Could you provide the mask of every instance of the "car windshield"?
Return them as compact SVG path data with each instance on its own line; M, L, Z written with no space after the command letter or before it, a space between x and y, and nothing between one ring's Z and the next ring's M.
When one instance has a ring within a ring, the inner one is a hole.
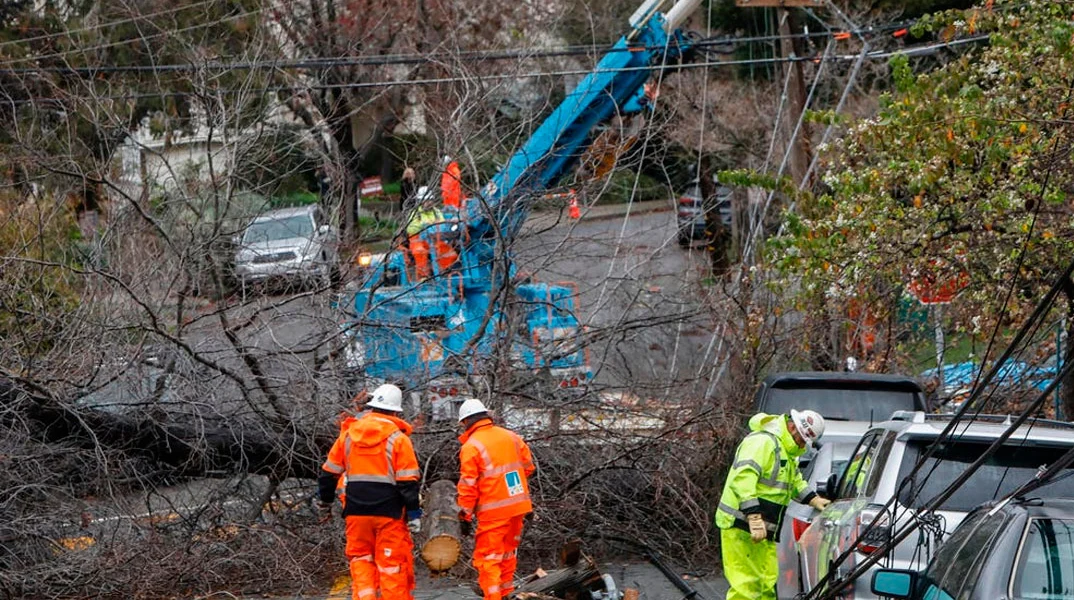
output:
M894 412L902 410L911 411L915 410L915 394L909 391L864 389L796 388L773 388L769 390L762 409L769 414L787 413L792 409L808 408L816 411L826 418L835 420L879 422L889 419Z
M308 215L296 215L291 217L256 221L251 224L247 229L243 239L245 243L255 243L300 238L310 238L313 231L313 223Z
M1040 446L1018 446L1008 445L1001 448L940 506L940 510L968 511L978 504L1003 496L1034 477L1040 466L1053 463L1067 451L1070 447ZM958 441L943 444L915 476L915 481L900 487L899 500L904 506L919 508L931 501L983 454L990 443L981 441ZM906 481L918 459L932 441L930 438L909 441L900 466L899 481ZM1074 497L1074 477L1060 477L1040 490L1048 496Z

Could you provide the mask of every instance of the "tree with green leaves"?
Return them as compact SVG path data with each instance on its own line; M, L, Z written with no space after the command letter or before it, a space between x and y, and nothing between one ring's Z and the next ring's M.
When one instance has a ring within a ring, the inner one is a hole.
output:
M963 281L969 285L956 299L955 326L964 332L989 331L989 325L1009 326L1032 307L1074 255L1074 221L1070 195L1074 188L1070 107L1074 99L1074 30L1070 3L1033 0L1026 2L999 1L963 11L946 12L924 18L916 25L917 33L932 31L943 41L987 34L987 43L935 71L916 75L903 55L892 59L893 90L882 96L878 114L849 124L844 137L826 150L823 193L798 195L798 210L788 214L783 234L771 240L770 259L802 299L824 297L824 310L841 310L851 301L870 305L876 313L891 315L907 283L914 280ZM1074 281L1064 281L1066 326L1074 329ZM1074 381L1071 377L1062 387L1066 415L1074 415ZM1064 361L1074 358L1068 344Z

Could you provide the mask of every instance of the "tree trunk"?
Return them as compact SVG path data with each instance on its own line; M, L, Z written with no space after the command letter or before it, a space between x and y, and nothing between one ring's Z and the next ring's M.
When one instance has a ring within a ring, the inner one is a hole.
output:
M702 158L699 179L699 189L702 200L702 208L705 221L705 228L706 246L709 253L714 277L721 277L728 272L730 265L729 248L730 250L731 233L722 221L718 205L717 186L714 180L714 169L711 158Z
M457 492L455 483L449 480L438 480L429 486L425 494L423 505L424 511L422 534L425 540L421 547L421 556L432 573L446 571L456 564L461 553L461 535L458 517Z
M1067 308L1063 343L1061 364L1057 366L1057 377L1060 370L1074 359L1074 283L1066 281L1063 289L1067 302ZM1056 419L1074 420L1074 370L1061 380L1059 386L1059 392L1061 415L1055 415Z
M273 435L262 429L247 430L238 425L215 428L196 423L168 423L144 414L125 415L90 409L73 409L49 398L27 393L8 380L0 379L0 408L5 416L0 426L25 423L45 441L72 444L87 448L101 448L134 456L145 456L170 467L176 475L216 477L242 472L268 475L281 479L289 477L316 478L320 472L320 465L334 438L296 431L285 435Z

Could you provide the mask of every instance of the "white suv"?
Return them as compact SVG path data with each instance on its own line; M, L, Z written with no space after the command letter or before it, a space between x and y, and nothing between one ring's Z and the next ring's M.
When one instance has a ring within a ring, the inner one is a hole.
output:
M338 281L340 273L338 250L339 241L337 231L328 222L319 206L313 205L296 208L281 209L261 214L247 226L238 242L234 269L241 286L273 280L298 281L302 283L331 284Z
M952 416L905 411L865 433L838 479L832 481L833 503L816 518L798 540L802 569L802 592L810 590L832 569L834 561L848 548L853 550L835 575L848 573L857 562L883 545L895 529L911 521L914 511L928 504L1007 430L1009 417L986 415L960 423L911 480L910 475L918 460L930 445L936 443ZM1021 426L1000 450L930 516L923 519L923 527L905 539L879 563L880 567L920 570L924 568L942 541L953 531L972 508L984 502L1001 497L1034 477L1041 465L1051 464L1074 445L1074 424L1036 419ZM874 568L843 591L844 597L874 598L869 584ZM1074 477L1060 477L1042 491L1050 496L1074 497ZM879 519L872 532L858 539L874 518ZM894 501L887 511L882 507L894 497Z

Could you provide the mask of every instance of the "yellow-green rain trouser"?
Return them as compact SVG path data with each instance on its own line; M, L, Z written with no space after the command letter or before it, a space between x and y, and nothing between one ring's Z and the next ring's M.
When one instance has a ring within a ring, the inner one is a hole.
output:
M754 543L746 531L734 527L721 530L721 544L724 575L731 586L725 600L775 600L778 576L777 549L776 543L768 540Z

